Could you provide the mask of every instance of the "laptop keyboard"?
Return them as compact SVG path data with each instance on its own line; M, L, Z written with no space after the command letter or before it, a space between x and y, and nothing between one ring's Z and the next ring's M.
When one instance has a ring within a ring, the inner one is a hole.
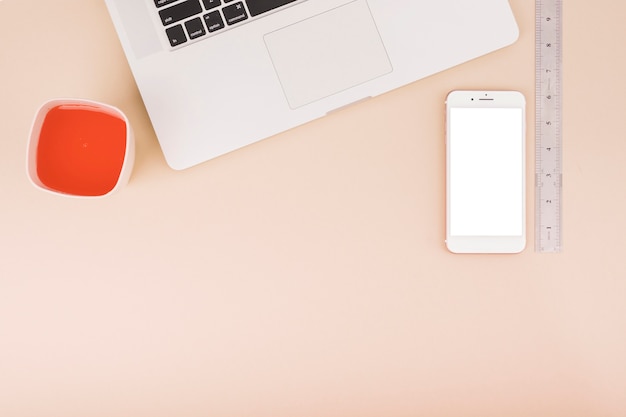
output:
M202 38L206 38L214 34L220 33L231 27L238 26L267 14L272 11L292 3L301 2L305 0L175 0L153 0L170 43L173 48L178 47L190 41Z

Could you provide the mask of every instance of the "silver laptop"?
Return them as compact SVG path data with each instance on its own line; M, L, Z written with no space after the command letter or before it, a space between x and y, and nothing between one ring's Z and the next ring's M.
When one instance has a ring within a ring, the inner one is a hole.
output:
M173 169L185 169L325 115L334 110L380 94L511 44L518 38L518 28L507 0L105 0L167 162Z

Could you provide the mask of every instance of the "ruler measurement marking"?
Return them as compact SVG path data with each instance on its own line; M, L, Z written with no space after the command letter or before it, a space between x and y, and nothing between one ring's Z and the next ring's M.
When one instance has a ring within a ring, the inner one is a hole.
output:
M535 252L561 252L561 208L562 183L561 112L561 57L562 49L561 20L562 0L536 0L536 19L535 23L536 47L535 55L536 73L536 123L535 154L536 160L535 179Z

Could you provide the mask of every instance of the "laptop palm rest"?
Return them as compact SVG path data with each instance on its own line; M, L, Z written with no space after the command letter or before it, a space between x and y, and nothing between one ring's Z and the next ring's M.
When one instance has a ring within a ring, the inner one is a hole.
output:
M280 29L265 35L264 39L275 69L290 107L294 109L379 77L392 71L392 66L366 1L357 0L316 16Z

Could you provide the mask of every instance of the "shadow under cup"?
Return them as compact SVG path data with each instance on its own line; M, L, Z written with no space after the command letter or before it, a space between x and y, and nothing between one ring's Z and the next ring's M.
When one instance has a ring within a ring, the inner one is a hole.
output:
M130 176L134 159L134 138L126 116L117 108L93 101L74 99L59 99L46 102L38 111L32 126L29 144L27 168L30 180L38 188L57 194L78 197L99 197L111 194L126 184Z

